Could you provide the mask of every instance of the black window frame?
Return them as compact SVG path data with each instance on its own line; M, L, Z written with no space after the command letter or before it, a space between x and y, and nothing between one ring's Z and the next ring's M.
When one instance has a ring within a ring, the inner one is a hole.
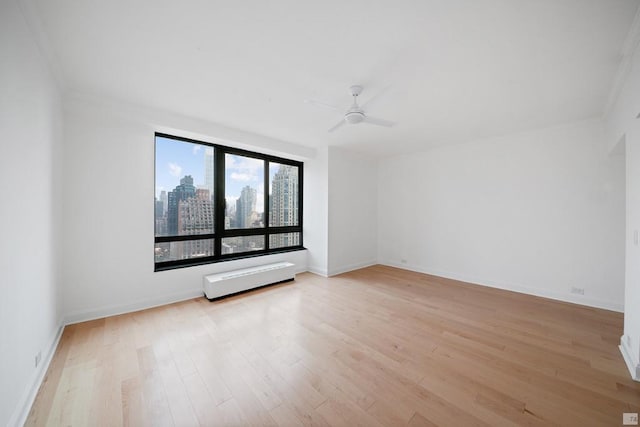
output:
M154 132L154 189L156 180L155 174L156 152L157 146L156 141L158 137L196 144L214 148L214 233L165 236L157 236L154 225L154 248L157 243L212 239L214 243L214 255L210 256L158 262L154 260L154 272L174 269L268 255L303 250L303 196L304 162L227 146L159 132ZM224 226L226 205L225 194L225 154L245 156L264 161L264 227L258 228L231 229L225 230ZM294 166L298 168L298 224L294 226L269 226L269 189L270 185L269 176L269 162ZM265 243L263 249L231 254L222 254L222 238L241 236L264 236ZM283 233L299 233L299 245L273 249L269 248L269 236Z

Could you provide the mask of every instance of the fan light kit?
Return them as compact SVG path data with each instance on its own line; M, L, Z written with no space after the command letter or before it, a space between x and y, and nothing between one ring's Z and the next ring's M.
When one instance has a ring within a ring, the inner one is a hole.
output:
M345 123L350 124L357 124L362 122L385 127L392 127L395 123L390 121L370 116L366 114L364 109L372 104L381 94L380 93L369 100L361 106L358 103L357 98L363 92L363 87L359 85L354 85L349 88L349 93L353 98L353 102L349 109L345 111L337 107L313 100L304 100L308 103L333 110L342 114L343 118L338 123L327 131L332 132L344 125Z
M353 124L359 123L362 122L365 118L365 116L363 112L355 111L351 112L347 112L345 115L345 119L348 123Z

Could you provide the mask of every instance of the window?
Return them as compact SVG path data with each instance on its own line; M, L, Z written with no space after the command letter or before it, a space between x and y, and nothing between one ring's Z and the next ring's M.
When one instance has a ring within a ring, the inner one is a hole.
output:
M155 138L155 271L279 252L302 249L302 191L303 163L244 150L156 133Z

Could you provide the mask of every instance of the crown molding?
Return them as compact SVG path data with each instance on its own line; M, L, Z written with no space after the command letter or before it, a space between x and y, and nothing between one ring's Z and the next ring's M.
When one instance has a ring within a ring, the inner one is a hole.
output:
M603 112L603 118L607 118L610 114L619 97L622 88L629 73L640 42L640 6L636 13L633 21L622 48L621 53L622 58L613 81L606 105Z
M34 0L15 0L30 30L39 49L47 64L55 82L62 93L69 88L66 81L56 54L46 34L39 10Z

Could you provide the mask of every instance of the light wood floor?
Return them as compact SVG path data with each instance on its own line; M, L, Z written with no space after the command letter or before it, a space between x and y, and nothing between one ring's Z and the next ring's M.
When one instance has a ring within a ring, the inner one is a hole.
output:
M296 282L270 287L212 303L202 298L66 327L59 346L27 421L27 425L119 426L172 425L258 425L433 426L512 425L621 426L623 412L640 412L640 383L632 382L617 347L624 319L621 314L502 291L381 266L376 266L328 279L307 273L298 276Z

